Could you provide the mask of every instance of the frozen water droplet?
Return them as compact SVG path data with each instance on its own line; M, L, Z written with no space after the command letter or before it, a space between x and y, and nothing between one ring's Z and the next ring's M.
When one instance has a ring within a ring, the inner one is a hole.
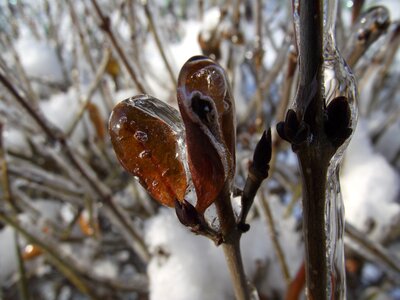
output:
M145 150L139 153L139 158L150 158L151 156L151 150Z
M148 137L147 133L146 133L142 131L136 131L134 135L135 139L141 142L145 142L148 141Z

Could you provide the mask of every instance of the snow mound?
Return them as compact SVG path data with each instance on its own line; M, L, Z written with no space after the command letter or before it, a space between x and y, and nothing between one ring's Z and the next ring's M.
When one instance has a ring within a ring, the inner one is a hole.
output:
M64 79L62 71L60 62L58 58L54 49L49 44L44 41L39 41L34 38L30 36L22 37L18 41L16 45L16 50L19 55L22 64L28 76L35 77L42 77L50 79L55 82L62 82Z
M159 213L147 222L145 228L145 239L152 257L148 268L150 299L155 300L165 299L184 300L190 299L195 300L232 299L234 298L232 285L221 246L217 247L205 237L197 236L180 224L173 210L162 208ZM261 292L269 294L272 290L272 286L276 291L282 292L285 286L281 271L272 246L267 228L264 221L257 219L250 223L251 227L250 231L243 235L241 243L243 260L246 273L250 281L255 280L254 276L264 267L268 275L263 279ZM295 272L303 256L299 255L298 246L292 247L299 240L293 237L293 227L288 230L282 230L278 234L282 244L291 246L284 249L288 264L291 268L291 273ZM290 222L283 221L287 226Z
M381 154L374 152L369 138L364 120L360 120L354 135L350 143L346 154L341 176L341 183L343 198L346 210L346 219L360 230L364 232L369 233L371 238L377 241L381 241L387 234L393 221L400 216L400 205L396 202L399 194L399 185L400 179L398 175Z

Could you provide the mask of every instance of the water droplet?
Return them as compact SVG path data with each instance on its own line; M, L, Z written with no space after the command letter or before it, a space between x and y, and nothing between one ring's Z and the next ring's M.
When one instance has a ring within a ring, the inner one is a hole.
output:
M139 158L150 158L151 156L151 150L145 150L139 153Z
M147 133L137 130L139 131L136 131L134 135L135 139L141 142L145 142L148 141L148 137Z

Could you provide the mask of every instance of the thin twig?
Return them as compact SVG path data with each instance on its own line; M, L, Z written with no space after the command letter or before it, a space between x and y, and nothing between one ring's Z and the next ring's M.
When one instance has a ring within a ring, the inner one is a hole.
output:
M18 210L18 208L15 203L12 196L12 192L10 187L9 170L8 163L6 157L6 153L4 148L3 139L3 129L4 124L0 123L0 161L1 175L0 173L1 179L1 184L3 193L3 197L4 197L6 202L10 207L13 211L13 213L17 214Z
M346 222L345 229L346 236L350 238L352 242L356 243L362 247L363 251L356 251L361 253L365 251L369 252L372 257L373 261L379 261L383 264L394 274L400 275L400 260L396 256L391 254L381 245L369 239L365 234L361 232L351 224L348 222ZM349 245L351 246L351 242Z
M89 86L88 90L85 96L81 100L81 105L80 109L70 127L66 132L66 136L69 137L72 135L76 127L83 116L92 98L94 93L100 84L110 58L111 54L109 50L106 50L103 56L94 78Z
M20 224L20 222L0 212L0 220L14 228L26 238L34 244L39 246L48 256L49 259L59 271L65 275L81 292L88 296L92 299L97 299L93 292L82 280L75 270L73 269L71 261L67 262L67 257L60 257L59 252L49 245L49 241L45 242L27 231L27 227Z
M290 272L285 258L284 252L279 241L276 227L271 208L264 194L264 190L260 190L260 204L262 211L265 216L268 226L273 246L279 262L281 269L283 277L287 286L289 286L291 282Z
M135 229L132 225L127 215L117 207L109 189L98 179L96 175L86 163L75 152L70 145L70 143L62 133L51 125L40 111L36 109L34 109L26 99L22 97L9 80L0 71L0 81L23 107L24 107L41 128L47 136L53 143L57 143L71 164L94 192L98 196L108 209L108 210L114 218L113 218L131 240L134 249L144 262L148 261L149 257L150 257L147 249L142 239Z
M28 300L30 299L28 286L27 281L25 265L24 261L21 254L21 251L19 243L19 238L17 230L14 230L14 236L15 250L18 263L19 277L19 286L20 296L22 300Z
M222 245L228 267L235 292L236 300L250 300L251 298L249 293L249 289L242 261L240 247L240 242L241 232L236 225L236 223L230 198L229 189L225 187L215 203L222 233L223 239L223 243Z
M83 30L82 26L75 9L74 6L70 0L68 0L67 3L69 7L70 11L71 19L75 27L79 37L81 47L83 48L83 52L90 66L93 73L96 73L96 68L92 55L91 55L89 46L85 38L84 30ZM111 97L107 91L103 84L102 84L100 89L105 105L108 109L109 112L111 112L113 105L111 98Z
M168 60L164 50L164 46L162 45L161 40L159 36L155 22L154 23L152 12L150 11L149 4L149 0L144 0L146 1L143 1L144 10L152 33L155 40L156 44L167 70L171 80L173 84L174 89L176 89L177 85L177 81L176 77Z
M263 67L263 62L262 64L264 54L263 51L263 34L262 30L263 20L263 13L262 0L257 0L256 3L256 43L254 51L255 76L256 88L256 111L257 115L256 124L261 128L263 128L263 119L264 121L263 114L263 90L261 86L262 75Z
M131 78L135 84L137 89L139 93L146 94L146 90L144 86L137 76L136 72L130 63L127 57L111 28L111 23L110 19L103 14L96 0L91 0L97 14L101 22L100 28L107 34L115 50L118 54L120 58L127 70Z

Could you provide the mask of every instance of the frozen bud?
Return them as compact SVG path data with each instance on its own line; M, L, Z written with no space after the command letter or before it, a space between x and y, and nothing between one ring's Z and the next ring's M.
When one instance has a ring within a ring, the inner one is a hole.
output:
M178 103L186 133L186 142L189 166L197 197L196 209L200 212L204 212L215 200L224 185L232 181L235 170L235 108L227 77L222 67L212 60L203 56L195 56L188 60L181 69L178 81Z
M187 184L187 179L181 153L183 129L179 115L177 111L163 102L147 95L141 95L124 100L115 106L109 120L109 132L114 150L118 159L125 170L137 177L144 188L160 203L171 207L175 207L175 199L182 201L185 195Z
M296 150L297 146L306 141L308 137L309 133L309 128L307 124L303 121L299 121L295 111L291 109L289 109L286 115L285 121L278 123L276 128L278 133L281 138L291 143L294 151Z
M264 131L259 141L256 146L253 157L252 170L257 173L258 177L265 178L268 176L269 164L271 159L272 149L271 132L270 128L268 131Z
M180 222L184 225L188 227L194 227L198 226L202 223L201 222L199 214L196 209L192 204L185 200L181 202L176 200L175 203L175 208L176 214Z
M326 119L324 124L325 132L328 137L333 145L337 147L341 146L347 138L349 138L352 132L351 125L351 113L347 98L343 96L339 96L330 102L326 109Z

